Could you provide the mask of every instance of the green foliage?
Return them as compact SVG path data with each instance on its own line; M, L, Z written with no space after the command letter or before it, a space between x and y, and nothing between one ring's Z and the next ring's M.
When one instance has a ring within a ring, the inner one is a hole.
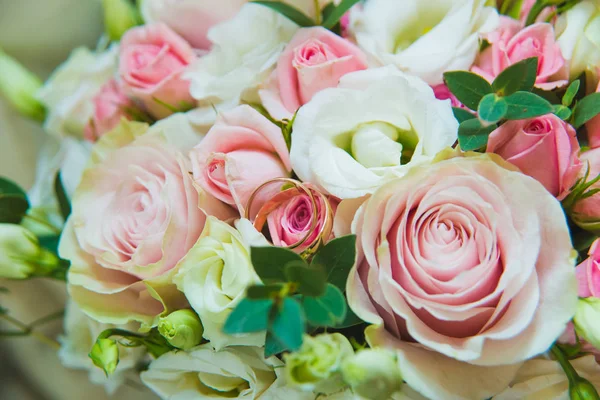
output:
M478 115L480 120L488 124L497 122L501 120L506 114L508 109L508 105L507 101L503 98L493 93L483 96L478 106Z
M553 108L553 113L557 116L563 120L567 120L572 116L572 112L570 108L566 106L562 105L554 105Z
M538 58L534 57L532 58L528 58L512 65L503 70L495 79L492 85L493 90L500 96L507 96L519 91L531 91L534 86L537 74Z
M492 86L482 77L473 73L465 71L452 71L444 73L444 80L450 91L456 96L459 101L472 110L477 110L478 104L484 96L493 92Z
M327 277L326 281L336 286L344 292L348 275L355 261L356 255L356 235L347 235L333 240L328 243L322 248L318 252L312 260L311 264L316 266L320 265L324 267L327 272Z
M295 262L304 263L304 261L299 255L288 249L271 246L265 247L251 247L251 260L255 270L263 282L267 283L286 282L286 277L284 273L285 267L288 263Z
M568 87L561 101L563 106L568 107L571 105L577 94L579 92L581 80L574 80Z
M274 283L276 284L258 285L250 286L247 290L246 297L250 299L271 299L275 298L279 294L280 294L285 285L280 283Z
M270 340L277 344L276 348L283 348L287 350L296 351L301 347L305 328L305 317L302 309L299 303L294 299L289 297L284 299L269 328ZM265 357L272 355L265 352Z
M361 0L342 0L340 4L329 12L327 16L324 15L324 21L322 26L328 29L334 28L338 23L344 14L353 6Z
M257 332L263 331L268 328L269 313L274 303L273 300L255 299L245 298L239 303L229 316L224 324L223 331L228 334L233 334Z
M600 113L600 91L592 94L585 97L577 103L573 111L573 124L575 128L579 128L591 119Z
M29 203L25 191L13 182L7 179L0 177L0 223L8 223L19 224L29 208Z
M476 116L470 112L462 108L456 107L452 107L453 113L458 122L461 123L467 120L471 119L476 118Z
M342 292L335 285L328 284L325 292L322 296L316 297L311 297L307 296L303 298L303 306L308 322L315 326L334 327L344 322L347 311L347 307L345 298Z
M59 171L55 178L54 184L54 188L56 196L58 201L59 207L62 216L66 221L71 212L71 206L65 190L63 185L61 175Z
M321 296L325 291L327 283L327 276L325 270L320 266L309 266L304 262L291 262L286 265L285 274L289 282L293 282L297 284L296 292L308 296Z
M477 119L472 119L462 122L459 126L458 135L458 139L461 150L466 151L470 151L480 149L486 146L489 134L498 127L494 124L487 126L483 126L481 122Z
M277 1L252 1L252 3L262 5L272 9L277 12L281 14L295 23L301 27L307 27L314 26L317 24L312 19L301 11L294 7L286 3Z
M531 92L518 91L506 97L505 99L508 105L508 109L505 118L509 120L516 120L525 119L552 113L554 109L551 103L543 98Z

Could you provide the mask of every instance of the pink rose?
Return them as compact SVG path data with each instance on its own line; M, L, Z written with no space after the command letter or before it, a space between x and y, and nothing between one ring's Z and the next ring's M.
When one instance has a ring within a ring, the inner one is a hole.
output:
M577 179L578 174L582 167L578 154L580 149L574 128L553 114L525 120L508 121L490 134L486 151L498 154L517 167L524 173L534 178L544 185L549 192L561 199L565 197Z
M216 2L213 0L144 0L141 5L141 11L146 23L153 22L163 22L179 35L180 35L196 49L209 50L211 46L211 43L207 36L209 30L212 26L229 19L233 17L248 0L220 0Z
M589 257L577 266L576 271L579 287L579 297L596 297L600 298L600 240L597 239L592 245L588 253Z
M535 86L545 90L549 90L564 85L568 83L567 65L562 55L560 47L556 42L553 26L547 23L536 23L521 30L521 23L508 17L501 17L501 26L494 32L487 35L486 39L490 42L490 46L481 53L471 70L491 82L505 69L511 65L530 57L538 57L538 68Z
M194 60L195 54L191 46L182 38L161 22L154 24L132 28L121 38L119 69L122 84L126 94L142 102L147 109L154 117L161 119L171 114L171 110L160 102L165 103L176 108L181 107L181 103L192 103L193 99L189 92L189 82L182 79L181 75L189 64Z
M579 200L574 204L571 215L574 222L581 227L589 231L600 233L600 194L597 193L589 197ZM596 148L582 153L580 157L583 165L579 173L579 178L584 178L587 172L587 181L592 180L600 174L600 148ZM596 190L600 188L600 183L596 183L587 190Z
M600 147L600 114L590 120L586 125L587 130L587 134L589 142L589 146L592 148ZM600 92L600 81L599 83L596 92ZM600 68L598 73L600 76Z
M547 350L563 331L575 312L578 300L570 233L560 204L536 181L519 172L496 156L487 154L462 157L458 156L427 166L415 167L405 176L380 187L358 211L353 221L352 230L357 236L357 260L347 283L348 302L353 311L364 320L375 325L367 328L366 337L370 345L396 349L406 384L430 399L487 399L504 389L515 375L521 362Z
M251 107L244 104L230 111L220 114L216 122L205 137L191 152L193 176L198 185L215 197L228 204L236 206L242 215L252 192L261 184L274 178L290 176L291 168L288 149L280 128Z
M100 91L92 100L94 104L94 113L84 130L84 136L87 141L94 142L98 139L105 133L116 127L122 118L131 119L126 112L125 109L133 106L133 102L124 94L115 80L111 78L100 90Z
M290 118L298 108L309 101L318 92L326 88L337 86L340 78L344 75L354 71L367 69L366 57L359 48L350 42L321 27L313 27L298 30L279 58L276 70L272 75L266 89L260 91L260 97L267 111L276 119Z
M200 236L208 214L224 218L231 216L229 208L210 196L203 195L200 201L189 172L191 166L181 153L156 135L143 135L129 144L117 149L110 149L114 144L129 140L148 129L146 124L126 122L109 133L111 140L100 140L96 145L91 159L93 163L84 173L72 200L72 211L61 239L59 251L62 257L71 261L68 279L70 295L85 312L101 322L118 324L133 320L149 323L163 310L162 304L153 297L146 285L153 287L165 301L181 305L186 301L177 291L168 276Z

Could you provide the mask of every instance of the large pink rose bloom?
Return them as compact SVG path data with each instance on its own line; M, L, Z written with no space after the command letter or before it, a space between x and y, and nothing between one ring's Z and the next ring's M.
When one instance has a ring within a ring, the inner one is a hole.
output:
M131 119L126 111L129 108L134 107L134 103L125 95L116 81L112 79L101 88L99 93L93 98L94 108L94 113L84 130L84 136L87 141L94 142L107 132L117 126L122 118Z
M104 152L103 147L124 140L113 131L97 144L92 159L92 165L85 172L72 200L72 213L61 238L60 255L72 262L68 278L70 294L82 309L97 320L108 323L122 323L132 320L148 323L163 310L161 303L153 298L145 284L152 286L165 301L178 301L168 276L197 240L204 226L207 214L215 214L220 217L227 217L225 206L205 194L200 198L189 174L189 161L171 145L153 136L143 135L128 145L109 152ZM146 128L145 124L130 123L124 130L143 132Z
M538 180L552 194L560 199L567 195L575 182L582 166L579 156L580 148L574 127L552 114L525 120L508 121L490 134L486 151L495 153L519 168L522 172Z
M465 158L453 158L428 166L415 168L404 177L388 183L375 192L359 210L353 222L353 231L357 236L357 261L349 276L347 290L350 307L360 317L376 326L367 329L367 338L371 345L397 349L404 379L412 387L431 399L488 398L506 387L523 361L547 350L563 331L575 312L578 299L570 234L560 203L536 181L514 170L495 155L475 155Z
M491 45L480 54L471 70L491 82L506 68L522 60L533 57L538 57L538 68L535 86L545 90L549 90L568 83L568 72L566 62L562 55L560 47L556 41L553 26L547 23L536 23L523 29L520 22L508 17L501 17L500 27L494 32L485 36Z
M194 103L189 91L190 82L182 79L181 75L187 67L196 57L193 49L186 41L162 23L157 23L133 28L126 32L120 43L119 70L122 85L126 94L141 102L153 116L159 119L164 118L172 113L171 109L163 103L176 108L180 108L182 103Z
M279 58L276 69L272 75L266 89L260 91L260 97L267 111L276 119L290 118L298 108L309 101L318 92L324 89L337 86L340 78L344 75L359 70L363 70L368 67L366 57L360 49L352 43L321 27L299 29Z
M205 137L191 152L193 178L202 189L224 202L237 207L242 215L252 194L257 187L274 178L289 177L291 168L288 149L280 128L251 107L243 104L230 111L220 114L216 122Z

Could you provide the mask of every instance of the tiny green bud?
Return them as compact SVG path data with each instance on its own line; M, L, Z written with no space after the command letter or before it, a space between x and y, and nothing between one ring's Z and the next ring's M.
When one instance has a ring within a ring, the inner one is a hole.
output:
M587 380L583 378L578 377L577 381L569 385L569 395L571 400L600 400L600 397L595 387Z
M305 336L300 351L285 355L287 381L291 385L297 386L304 390L329 394L339 390L346 386L341 377L340 370L343 360L353 355L353 348L346 337L338 333L322 334L315 337Z
M19 225L2 223L0 226L0 278L17 279L25 279L33 275L46 276L60 266L60 260L56 255L40 247L37 237L29 230Z
M394 354L388 351L381 349L366 349L357 353L352 357L345 360L342 365L342 373L344 381L350 385L355 393L368 399L375 400L386 400L391 398L392 394L400 390L402 386L402 377Z
M36 93L42 85L42 81L14 59L0 49L0 89L0 93L7 99L9 103L19 111L22 115L39 121L43 121L45 117L45 108L35 97Z
M158 329L159 333L173 346L180 349L187 350L196 346L201 343L203 332L203 327L199 318L195 312L188 309L176 311L159 320Z
M576 313L573 321L577 332L580 336L595 347L600 349L600 298L591 297L585 298L579 300Z
M116 369L119 362L119 351L118 346L115 340L99 338L91 349L89 356L93 360L94 365L104 370L106 376L108 376L115 372Z
M140 17L136 6L131 2L127 0L103 0L104 16L105 29L107 34L112 41L118 41L126 31L140 23Z

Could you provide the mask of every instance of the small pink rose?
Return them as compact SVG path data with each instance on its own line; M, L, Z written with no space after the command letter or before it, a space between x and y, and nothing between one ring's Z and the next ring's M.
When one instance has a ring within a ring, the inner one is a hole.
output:
M368 68L366 58L360 49L350 42L321 27L303 28L296 33L279 58L276 69L273 73L265 89L260 91L260 96L264 106L274 118L281 119L291 117L298 108L309 101L318 92L326 88L337 86L340 78L347 73Z
M264 182L280 177L288 177L291 172L289 153L280 128L249 106L243 105L221 115L206 136L191 152L194 181L206 191L227 204L235 205L242 214L253 191Z
M586 125L587 130L588 134L589 145L591 148L595 148L600 147L600 114L590 120ZM600 92L600 81L599 83L596 92ZM600 69L599 72L600 75Z
M565 197L577 179L578 174L582 167L578 154L580 149L574 128L553 114L525 120L508 121L490 134L486 151L498 154L511 163L521 169L522 172L538 180L550 193L559 198Z
M440 100L450 100L452 107L460 107L464 108L463 104L454 96L446 85L443 83L432 87L435 97Z
M568 84L568 76L567 65L563 57L559 46L556 41L553 26L547 23L536 23L521 30L521 23L508 17L501 17L500 27L494 32L487 35L486 39L490 42L490 46L482 52L471 70L491 82L497 76L508 67L527 58L538 57L538 67L535 85L541 89L548 90Z
M576 274L578 281L579 288L578 293L580 297L596 297L600 298L600 240L597 239L592 245L588 253L589 257L577 266L576 270Z
M600 232L600 194L597 193L589 197L583 198L575 203L572 210L571 216L574 222L581 227L587 230L595 232ZM592 180L600 174L600 148L596 148L587 151L581 154L580 158L583 164L583 166L579 173L579 178L584 178L587 173L587 181ZM600 183L595 183L587 190L595 190L600 188Z
M299 253L314 245L317 240L322 237L325 242L330 238L333 221L333 216L337 203L336 199L329 199L312 188L314 203L309 195L302 190L293 188L280 193L276 196L284 196L285 198L267 217L267 223L272 243L279 247L287 247L297 245L293 250ZM286 192L291 192L287 197Z
M165 103L174 107L180 107L182 103L192 103L193 99L189 92L189 82L182 79L181 75L189 64L194 60L195 54L191 46L182 38L165 25L160 23L131 28L121 39L119 72L124 90L130 96L142 102L149 112L155 117L161 119L171 114L171 110L160 102Z
M131 119L125 111L125 108L133 106L133 102L125 95L115 80L113 79L105 84L97 95L92 100L94 104L94 114L86 126L84 132L85 139L91 142L95 142L98 139L105 133L117 126L121 118Z

